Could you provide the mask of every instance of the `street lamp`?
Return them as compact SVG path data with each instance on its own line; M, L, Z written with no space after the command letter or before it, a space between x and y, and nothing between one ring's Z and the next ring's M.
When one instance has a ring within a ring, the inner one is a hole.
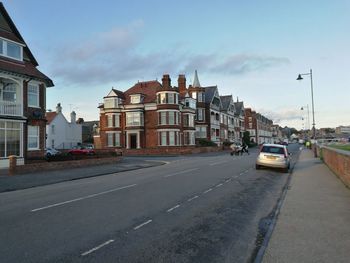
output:
M308 115L307 119L308 123L307 121L308 126L307 127L310 131L310 125L311 127L310 123L310 119L309 108L308 103L306 106L302 106L300 110L302 110L303 111L306 107L307 111L307 117Z
M311 76L310 77L311 83L311 88L312 106L312 115L313 119L312 128L312 136L315 142L316 140L316 133L315 124L314 107L313 89L313 88L312 69L311 68L309 73L307 73L299 74L297 80L301 80L303 79L302 76L307 75ZM314 156L317 157L316 146L314 146Z

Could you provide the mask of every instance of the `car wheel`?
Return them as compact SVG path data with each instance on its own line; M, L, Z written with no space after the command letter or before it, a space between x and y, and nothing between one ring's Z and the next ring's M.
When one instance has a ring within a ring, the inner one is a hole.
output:
M262 169L261 168L261 166L257 164L256 165L256 170Z
M288 173L289 169L289 167L285 167L287 168L283 168L282 170L284 173Z

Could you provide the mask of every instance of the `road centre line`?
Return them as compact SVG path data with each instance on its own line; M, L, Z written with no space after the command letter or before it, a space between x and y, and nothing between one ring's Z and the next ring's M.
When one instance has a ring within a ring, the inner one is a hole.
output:
M210 188L209 189L203 192L203 194L205 194L213 190L214 189Z
M149 220L135 227L134 226L134 230L136 230L152 222L152 220Z
M110 240L109 240L102 244L89 250L90 251L87 251L81 254L81 256L85 256L105 246L115 241L112 239Z
M223 162L211 163L210 166L212 166L217 165L225 163L227 163L227 161L221 161Z
M221 183L215 186L216 187L220 187L224 185Z
M180 205L177 205L167 210L168 213L180 207Z
M189 202L199 197L198 195L195 196L187 200Z
M194 168L190 169L179 172L167 175L164 176L164 178L170 177L176 175L182 174L193 171L200 169L198 168Z
M231 181L233 179L229 178L231 179L228 179L225 181L226 183Z
M46 209L63 205L79 201L86 199L92 198L98 196L113 192L128 188L130 188L136 186L136 184L132 184L132 185L123 186L123 187L116 188L98 193L89 195L82 197L66 201L57 203L50 205L38 208L31 210L31 212L34 212Z

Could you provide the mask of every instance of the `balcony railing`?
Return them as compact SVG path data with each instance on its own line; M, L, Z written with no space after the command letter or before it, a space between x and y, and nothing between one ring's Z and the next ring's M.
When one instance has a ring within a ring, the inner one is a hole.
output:
M22 104L13 102L1 101L0 102L0 115L17 116L21 116L22 114Z

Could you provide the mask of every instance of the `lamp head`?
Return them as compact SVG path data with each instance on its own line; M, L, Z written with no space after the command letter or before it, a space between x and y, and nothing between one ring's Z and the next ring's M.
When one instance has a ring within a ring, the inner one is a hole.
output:
M303 79L301 75L302 74L299 74L297 79L295 80L302 80Z

